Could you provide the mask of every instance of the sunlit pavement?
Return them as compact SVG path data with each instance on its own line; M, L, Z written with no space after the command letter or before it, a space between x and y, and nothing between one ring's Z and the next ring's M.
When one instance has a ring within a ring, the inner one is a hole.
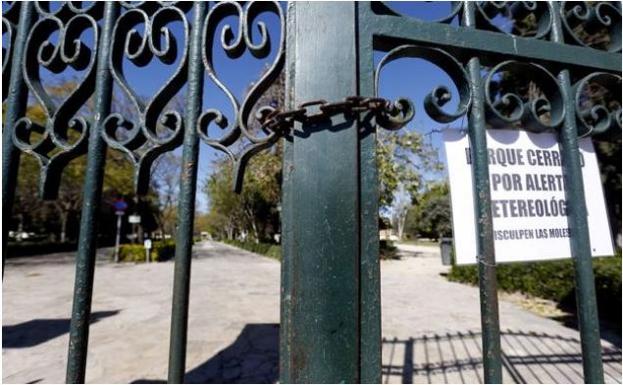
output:
M196 246L191 283L191 300L186 382L276 382L278 378L279 262L216 243L204 243ZM480 348L480 320L477 288L449 282L440 274L446 271L435 248L407 246L402 260L382 262L383 350L383 382L480 382L482 367ZM96 271L87 373L87 382L160 382L166 379L168 352L173 262L146 264L115 264L99 262ZM3 285L3 382L64 382L74 267L69 258L49 263L40 258L18 263L7 261ZM503 341L505 382L581 382L581 360L578 332L557 322L534 315L513 304L502 301L500 307ZM621 350L608 342L603 340L606 382L621 382Z

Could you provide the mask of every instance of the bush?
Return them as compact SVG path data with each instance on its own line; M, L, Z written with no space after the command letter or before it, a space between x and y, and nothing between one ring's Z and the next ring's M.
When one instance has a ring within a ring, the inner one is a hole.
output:
M380 259L383 260L400 259L397 248L392 241L386 240L380 240L379 247Z
M146 252L144 246L140 244L125 244L120 245L119 254L119 262L146 262ZM160 241L153 242L153 246L151 251L150 258L151 262L161 262L173 258L175 251L175 242L171 240L166 240Z
M558 303L561 308L569 310L575 308L575 271L571 260L524 263L514 263L498 265L496 270L499 289L510 292L518 292L552 300ZM621 255L620 250L616 257L594 258L593 262L597 300L601 319L613 322L620 327L621 323ZM478 275L477 266L459 266L453 265L448 275L448 280L476 285L478 284Z
M282 256L281 253L281 246L277 244L265 243L257 243L248 241L230 240L226 240L221 241L227 244L255 253L263 255L268 257L274 259L281 261Z

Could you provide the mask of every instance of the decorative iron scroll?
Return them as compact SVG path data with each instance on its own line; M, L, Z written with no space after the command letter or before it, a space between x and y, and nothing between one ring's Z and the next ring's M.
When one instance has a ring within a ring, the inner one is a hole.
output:
M621 136L621 86L622 88L621 76L602 72L590 74L579 81L575 86L575 98L578 133L583 136L588 135L594 135L599 136L607 133L614 136Z
M499 1L490 1L486 2L476 2L477 16L477 27L481 29L539 39L547 36L551 29L552 23L552 11L551 7L547 2L541 1L519 1L515 2ZM505 18L512 24L512 28L508 31L504 30L495 19L498 18Z
M621 11L620 4L614 4L610 2L591 2L565 1L560 8L560 18L562 22L566 43L612 52L621 52ZM481 1L475 2L476 14L476 28L483 30L536 39L547 39L551 31L554 16L551 3L543 1ZM450 24L463 11L463 2L451 1L449 11L445 16L429 22ZM396 10L389 4L373 2L371 7L376 14L411 17Z
M48 3L40 2L35 7L40 18L31 29L26 42L23 72L25 81L31 93L41 105L46 116L46 120L43 126L27 117L20 118L15 124L13 138L15 145L21 150L34 156L41 166L40 183L40 190L43 197L48 199L56 197L63 169L69 161L85 153L90 122L90 117L83 111L94 90L95 80L95 65L98 48L98 39L99 29L97 21L102 15L103 4L96 2L83 9L71 2L65 3L53 12ZM55 74L62 74L68 67L82 75L75 88L60 102L46 91L44 82L40 70L45 69ZM90 48L84 36L89 30L92 35ZM55 44L52 35L58 32L58 37Z
M238 187L246 165L253 155L275 143L285 133L275 131L271 125L261 122L283 110L283 106L259 104L263 95L283 70L285 59L285 16L282 5L277 2L252 1L248 3L220 2L213 4L199 28L202 32L202 60L207 82L212 82L231 104L232 116L210 106L202 111L196 127L184 127L183 111L170 106L188 84L190 3L169 1L155 2L121 2L123 11L114 23L111 55L107 59L114 83L128 101L133 114L116 111L105 117L102 135L108 146L125 153L134 165L136 190L140 194L147 193L152 165L159 156L180 146L185 129L196 130L202 141L227 155L235 165ZM88 103L95 86L95 65L98 49L103 4L98 2L83 6L76 2L67 2L52 7L48 2L36 2L37 20L25 41L24 79L32 98L40 104L46 115L45 124L23 117L14 124L13 141L20 150L35 157L41 165L41 192L45 198L55 198L63 169L72 160L85 153L93 117L88 114ZM551 39L554 18L560 18L566 44L617 52L621 50L621 8L608 2L565 2L555 14L551 4L543 2L478 2L475 6L475 25L478 29L542 40ZM558 81L546 64L534 64L513 60L493 65L483 80L487 121L493 128L520 125L537 132L558 128L563 123L565 113ZM383 66L401 57L421 58L435 64L448 74L458 91L458 104L454 112L444 108L453 96L448 87L440 86L432 89L423 102L425 112L438 122L448 123L466 114L472 99L470 81L464 69L463 57L455 51L414 44L399 44L387 52L376 69L376 90ZM618 105L584 97L582 91L592 84L599 84L613 94L620 88L620 76L601 72L588 75L584 72L577 75L585 77L576 84L576 110L579 133L583 135L600 135L607 131L620 131L621 118L620 97ZM272 58L266 70L243 97L236 96L215 69L214 58L216 50L222 50L230 59L237 59L247 52L257 59ZM129 62L141 68L156 62L175 68L158 91L146 101L139 96L124 74L124 63ZM3 8L3 101L7 96L13 47L20 5L9 1ZM41 76L42 69L59 75L69 69L81 77L69 96L61 100L46 93L50 76ZM376 119L379 126L394 130L406 124L405 118L413 115L411 102L400 98L395 104L403 113ZM464 2L451 2L448 14L433 22L450 24L466 10ZM374 1L370 6L376 14L405 16L388 5ZM525 85L510 80L518 74L529 74L534 93L526 92ZM262 17L269 14L277 17L279 31L271 32ZM500 18L525 25L525 29L500 27ZM183 33L177 39L171 27L173 23L181 23ZM598 42L587 40L586 33L601 36Z
M561 18L564 28L566 43L605 50L611 52L621 52L621 9L618 7L608 2L594 2L592 5L587 2L564 2L560 8ZM590 40L590 35L597 35L597 39Z
M514 123L521 123L525 129L536 132L541 132L559 127L563 120L565 112L560 87L555 77L546 69L540 65L513 61L505 61L491 69L485 81L485 99L487 111L487 121L494 127L504 128ZM517 82L512 81L511 76L520 77ZM524 89L519 92L517 83Z
M276 2L257 2L253 1L243 6L237 3L223 2L216 5L209 11L203 26L203 61L208 78L225 94L233 110L233 116L229 120L222 111L212 108L203 111L198 121L197 128L200 137L206 144L226 154L235 165L235 185L239 186L247 161L256 153L271 146L279 137L279 133L270 130L263 126L259 132L254 132L250 127L251 118L260 121L265 114L276 110L280 106L256 106L261 97L283 70L285 42L285 19L281 6ZM257 21L258 17L264 13L271 13L277 16L279 21L279 38L276 42L276 55L264 73L240 101L219 77L214 67L213 54L217 26L227 17L234 17L238 19L238 27L236 33L230 24L225 24L221 30L220 47L228 57L234 59L238 58L248 50L255 59L266 59L270 54L273 40L264 21ZM259 42L254 42L252 29L256 21L259 34ZM233 144L248 142L239 153L234 152ZM254 106L258 113L251 117ZM215 124L220 130L214 129ZM219 137L217 131L222 131Z
M444 86L437 86L424 98L424 106L425 110L432 119L441 123L448 123L453 121L464 115L468 110L471 99L471 94L468 77L460 62L441 49L425 47L414 45L402 45L390 51L382 58L377 67L375 75L375 86L376 94L378 95L380 75L383 67L395 60L407 57L424 59L436 65L440 68L445 71L454 83L459 93L459 102L455 112L447 112L442 107L452 99L452 94L448 87ZM403 124L407 122L399 121Z
M152 2L123 4L128 10L121 15L115 24L112 36L112 51L109 60L111 72L115 81L130 102L138 117L135 121L119 112L114 112L104 120L103 138L110 147L125 152L134 165L135 173L135 185L138 194L143 195L148 191L151 167L154 161L163 153L174 149L182 143L184 125L181 112L168 108L169 104L180 91L187 80L189 25L183 9L168 3L156 4ZM173 65L179 58L179 63L170 76L148 102L143 101L129 83L124 73L123 64L125 58L138 67L145 67L155 59L167 65ZM181 22L183 26L183 41L178 42L170 28L170 23Z

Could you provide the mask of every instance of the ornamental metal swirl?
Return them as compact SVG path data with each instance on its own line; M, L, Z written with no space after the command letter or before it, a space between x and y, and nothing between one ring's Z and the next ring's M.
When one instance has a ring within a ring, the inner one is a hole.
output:
M573 2L564 2L560 9L560 15L564 29L566 43L571 44L605 50L609 52L621 52L621 11L620 7L608 2L577 2ZM590 37L597 35L597 40Z
M448 123L453 121L464 115L467 111L471 102L471 93L468 76L461 63L448 53L440 49L414 45L402 45L390 51L382 58L377 67L375 74L375 86L376 94L378 95L380 76L383 68L391 62L401 58L419 58L430 62L440 68L450 77L458 91L459 101L455 112L447 112L443 107L452 100L452 93L447 86L441 85L436 87L428 93L423 102L425 111L434 120L441 123ZM393 126L398 128L405 124L404 116L409 116L409 114L404 114L389 119ZM413 105L405 98L400 98L398 102L413 109ZM410 112L411 117L415 112Z
M15 124L13 138L15 145L24 152L33 155L40 163L40 193L46 199L56 198L63 169L69 162L85 152L91 118L83 110L92 94L95 86L95 66L98 43L99 28L97 21L102 15L103 4L96 2L82 9L72 2L62 4L56 11L51 11L48 3L36 3L36 9L40 18L33 26L26 40L23 74L25 82L31 93L42 107L46 117L45 122L41 125L27 117L20 118ZM56 75L63 73L68 67L82 75L75 88L60 102L46 91L46 85L51 85L49 76L44 78L41 74L42 68ZM89 31L92 35L90 47L85 36ZM55 43L53 34L59 34Z
M484 81L487 122L494 128L507 128L516 123L527 130L535 132L543 132L557 128L563 123L565 111L562 94L558 81L547 69L537 64L512 61L504 61L491 69ZM533 84L532 91L529 85Z
M123 4L128 10L119 17L114 26L112 36L112 49L109 63L113 78L127 98L138 117L135 121L117 111L111 114L104 120L103 138L110 147L124 152L134 165L136 190L138 195L144 195L148 190L150 173L152 164L160 155L181 145L183 137L184 123L180 112L167 106L181 90L187 80L189 25L183 9L169 3L157 4L150 2L137 3ZM144 67L156 60L167 65L171 65L180 60L173 72L151 99L146 102L134 90L126 77L123 64L126 59L138 67ZM170 27L173 22L181 22L183 26L183 41L177 41Z
M621 93L622 81L621 76L602 72L597 72L588 75L580 80L575 86L575 107L577 120L578 134L582 136L592 135L598 137L606 135L617 137L621 137L622 123Z
M284 116L283 106L261 104L262 97L285 68L285 15L280 3L254 1L246 3L219 2L212 5L199 27L202 37L202 60L207 82L212 82L231 105L231 116L213 107L204 108L195 127L185 127L181 110L171 106L188 82L190 2L121 2L123 11L114 24L108 62L115 86L123 95L133 113L113 112L103 120L103 138L111 148L125 153L134 166L137 194L147 193L152 165L159 156L181 146L184 130L195 130L202 141L225 154L235 165L235 178L239 186L247 163L254 154L269 147L289 132L265 123L268 117ZM88 113L88 104L95 88L96 64L103 4L97 1L84 6L77 2L67 2L52 7L47 1L35 4L37 18L24 43L23 76L30 95L43 109L46 121L35 122L25 116L15 122L12 140L18 149L35 157L41 166L40 188L44 198L55 198L63 169L72 160L85 153L93 118ZM550 38L554 20L559 18L566 44L614 52L621 52L621 7L607 2L564 2L556 15L551 5L543 2L478 2L475 7L476 29L543 40ZM563 123L565 111L561 89L555 76L543 65L510 60L494 65L483 79L487 123L493 128L515 126L538 132L557 129ZM434 120L441 123L451 122L466 114L472 101L471 84L464 68L465 55L460 52L399 42L379 62L375 75L377 95L380 75L386 65L400 58L409 57L427 60L447 73L457 90L457 96L446 86L435 87L423 100L424 111ZM621 76L603 72L590 73L580 72L574 91L578 131L580 135L602 135L621 132ZM265 60L271 58L265 70L242 97L235 96L230 87L215 69L216 50L221 50L231 59L238 59L247 52L256 59ZM156 61L172 69L159 89L145 101L132 86L123 70L128 62L142 69ZM6 2L3 8L3 102L7 95L20 3ZM395 113L378 114L376 124L387 129L397 129L405 125L415 114L411 101L401 98L392 103ZM62 98L48 93L54 79L42 70L58 76L66 71L78 73L79 79L67 96ZM451 2L449 12L434 23L452 23L464 9L463 2ZM389 5L373 2L371 6L376 14L404 16ZM599 87L612 95L609 99L587 96L587 88ZM279 31L269 31L263 16L277 16ZM499 19L524 25L526 29L504 28ZM458 97L457 108L448 112L447 103ZM173 23L182 24L181 33L174 33Z
M231 159L235 167L235 185L240 186L245 167L250 158L258 152L269 147L280 137L278 132L270 130L266 125L257 133L250 129L250 119L260 120L267 114L275 111L279 106L255 106L261 97L283 70L285 42L285 19L281 6L276 2L257 2L253 1L243 6L238 3L228 2L218 3L209 11L203 26L203 63L209 79L224 93L232 107L233 115L229 120L221 110L210 108L203 111L198 121L196 128L201 139L211 147L223 152ZM242 99L238 99L231 90L219 77L214 67L214 56L216 27L229 16L238 19L238 27L236 31L228 22L222 27L220 38L220 47L229 58L236 59L243 55L248 50L255 59L265 59L270 55L272 45L276 43L277 50L275 57L259 80L257 80ZM271 13L277 16L279 21L279 39L272 39L265 23L257 20L259 14ZM252 28L257 23L259 42L254 42ZM245 147L236 153L233 148L234 143L240 143ZM257 108L258 113L252 116L253 107Z
M552 15L553 11L549 3L542 1L518 1L514 2L502 1L489 1L485 2L476 2L476 24L477 28L497 32L539 39L546 37L550 32L552 25ZM501 18L505 18L512 27L508 30L502 28L499 21L495 20ZM525 24L525 29L521 31L518 27L519 24Z

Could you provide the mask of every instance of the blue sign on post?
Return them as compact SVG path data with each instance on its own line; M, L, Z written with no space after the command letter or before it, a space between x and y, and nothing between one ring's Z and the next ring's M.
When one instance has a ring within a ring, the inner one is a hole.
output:
M121 212L121 216L125 210L126 210L128 206L126 202L122 199L117 199L113 204L113 206L117 212Z

